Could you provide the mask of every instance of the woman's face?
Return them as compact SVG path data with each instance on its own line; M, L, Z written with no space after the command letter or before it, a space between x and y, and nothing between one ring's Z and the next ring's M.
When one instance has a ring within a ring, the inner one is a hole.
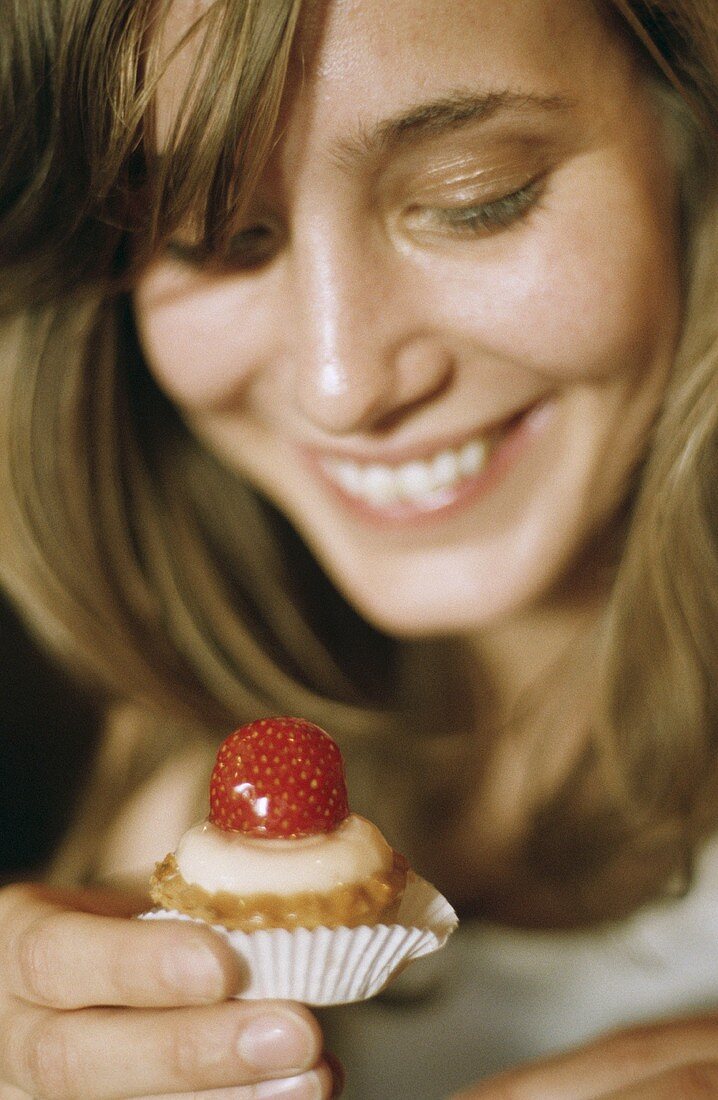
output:
M456 632L500 622L547 601L590 541L613 523L660 403L676 342L679 317L675 173L637 60L586 0L329 0L318 39L291 84L276 149L237 247L238 263L205 268L186 235L147 271L134 297L141 340L153 375L208 446L276 503L300 530L339 587L367 618L392 633ZM258 263L242 263L242 244L262 245Z

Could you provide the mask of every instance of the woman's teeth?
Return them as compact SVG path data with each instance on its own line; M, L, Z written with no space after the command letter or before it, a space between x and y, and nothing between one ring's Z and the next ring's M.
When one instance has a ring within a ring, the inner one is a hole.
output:
M485 439L473 439L457 449L445 449L426 462L416 460L395 466L380 464L362 464L349 460L323 459L321 464L325 474L350 496L377 507L403 502L419 504L430 503L434 497L481 473L487 462L490 452L489 442Z

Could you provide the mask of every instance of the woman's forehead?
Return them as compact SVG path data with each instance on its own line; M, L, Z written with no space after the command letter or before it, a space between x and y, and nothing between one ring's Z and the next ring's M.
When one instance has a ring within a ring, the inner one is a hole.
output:
M303 5L298 38L305 62L311 49L314 67L323 74L340 64L346 68L353 60L357 66L371 55L376 62L396 67L398 58L432 53L435 68L449 55L472 50L485 53L488 61L495 52L525 51L527 43L545 53L549 48L567 64L571 62L562 49L567 41L597 44L605 37L607 22L603 17L604 5L590 0L422 0L351 0L314 0ZM426 77L425 71L416 75Z
M295 127L305 143L316 129L363 133L406 116L410 118L437 103L491 96L492 100L537 101L587 101L610 97L614 85L620 95L619 71L627 72L627 52L589 0L414 0L336 0L321 5L322 21L318 21L319 4L315 4L311 52L304 51L302 38L294 54L285 101L285 122L291 114L302 114L301 124Z
M624 54L592 0L424 0L310 0L302 6L289 69L282 113L282 128L285 132L290 117L302 117L297 128L305 138L318 130L362 129L426 103L461 92L524 93L538 97L575 99L577 92L586 99L599 90L591 87L599 73L603 96L611 89L611 61ZM191 79L203 62L202 17L212 5L212 0L174 0L162 33L161 51L167 56L196 23L200 32L190 36L172 61L160 85L157 108L159 138L168 133Z
M532 57L539 63L549 60L569 68L573 56L565 53L567 43L582 50L600 51L606 37L607 22L601 17L595 0L481 0L394 0L388 5L385 0L303 0L295 41L294 64L301 72L302 79L362 73L366 78L398 70L398 59L434 60L428 69L411 70L405 75L424 81L449 61L459 65L463 57L482 60L486 70L497 63L523 63ZM172 0L159 35L166 56L196 24L201 27L203 16L221 0ZM194 56L202 41L201 33L190 39L184 52Z

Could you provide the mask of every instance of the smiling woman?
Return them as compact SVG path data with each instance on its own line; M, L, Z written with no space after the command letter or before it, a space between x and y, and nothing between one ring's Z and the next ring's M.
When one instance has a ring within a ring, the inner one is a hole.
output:
M300 713L328 725L344 744L359 801L404 852L451 897L466 918L452 967L467 980L424 1020L435 1035L440 1011L456 1046L448 1059L422 1040L422 1008L375 1005L335 1022L340 1046L349 1043L357 1097L436 1097L503 1065L587 1039L603 1027L716 1003L667 952L655 984L629 966L637 922L664 911L675 944L709 895L711 840L718 825L716 430L718 399L717 203L718 29L708 0L664 4L562 0L405 0L332 3L283 0L35 1L15 6L0 128L8 153L0 170L2 529L0 575L6 592L47 649L107 699L108 735L84 804L54 866L56 880L91 881L136 871L175 844L216 741L231 726L265 713ZM580 1095L632 1097L637 1069L607 1043L599 1085L594 1052L577 1052L566 1079L587 1081ZM704 1049L687 1021L685 1055L645 1062L659 1074L715 1055L711 1028ZM596 990L590 970L597 961L631 977ZM508 925L549 929L537 955ZM536 1001L536 973L576 973L578 991L542 980ZM186 1090L248 1084L247 1074L213 1084L196 1071ZM694 859L702 861L689 908L665 897L691 885ZM36 1089L0 1056L0 1079ZM617 920L615 949L609 952L596 927ZM179 1088L152 1076L133 1095ZM97 1096L125 1095L108 1070ZM500 989L487 1013L470 991ZM582 928L580 967L565 927ZM87 1025L76 1065L91 1066ZM718 983L718 955L700 959ZM553 1094L538 1068L535 1095ZM330 1088L322 1065L314 1090Z
M399 70L385 66L379 10L363 3L349 20L332 8L297 93L286 92L281 138L260 179L252 203L277 225L274 248L252 263L233 259L159 256L142 277L135 296L140 337L151 372L212 450L259 488L292 520L340 588L370 621L396 634L470 630L535 602L566 573L580 545L613 522L663 393L678 328L677 185L667 140L652 141L658 118L639 66L587 8L585 19L518 12L495 32L493 12L485 12L478 36L471 5L447 13L431 5L431 18L442 27L440 65L432 38L408 38ZM416 15L409 3L396 18L412 26ZM252 311L251 333L232 319ZM559 33L572 63L556 54ZM417 94L415 72L431 72ZM468 475L458 460L468 445Z

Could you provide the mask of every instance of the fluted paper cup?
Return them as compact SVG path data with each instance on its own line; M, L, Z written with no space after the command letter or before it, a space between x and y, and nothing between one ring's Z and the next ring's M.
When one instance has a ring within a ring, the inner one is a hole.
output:
M243 966L246 982L237 996L244 999L289 999L316 1006L342 1004L368 999L383 989L391 979L413 961L442 947L458 923L456 914L446 899L429 883L411 873L396 921L390 925L286 930L276 929L246 933L213 926L233 947ZM144 920L197 920L175 911L157 909L141 915Z

